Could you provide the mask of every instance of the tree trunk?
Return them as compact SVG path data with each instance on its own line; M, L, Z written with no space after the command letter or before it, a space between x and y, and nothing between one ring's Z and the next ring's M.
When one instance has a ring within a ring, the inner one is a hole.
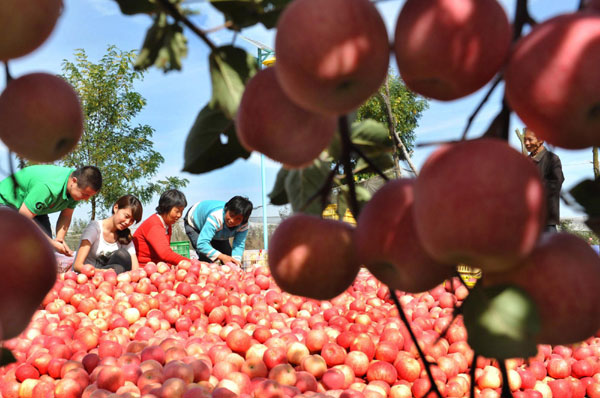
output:
M595 179L598 180L600 179L600 172L599 155L599 151L598 147L593 147L593 167Z
M93 197L91 199L91 205L92 209L91 216L91 220L95 220L96 210L96 199L97 198Z
M520 141L521 145L522 152L524 155L528 155L528 152L525 146L524 139L524 133L521 133L519 129L515 129L515 132Z
M385 94L382 94L386 108L388 117L388 124L392 137L395 142L396 146L400 149L406 161L416 177L418 174L417 170L410 157L410 156L395 127L395 121L391 106L390 98L389 83L389 74L385 81ZM396 161L395 166L396 174L401 175L398 161ZM394 161L397 157L396 151L394 155Z

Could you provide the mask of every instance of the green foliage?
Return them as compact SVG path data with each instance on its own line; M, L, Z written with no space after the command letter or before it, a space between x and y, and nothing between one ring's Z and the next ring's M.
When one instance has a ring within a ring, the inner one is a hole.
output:
M148 30L144 42L135 62L135 70L144 70L153 65L158 68L166 72L173 70L181 70L182 66L182 59L187 56L187 40L183 33L183 27L176 23L168 23L166 13L160 13L155 17L153 25Z
M77 50L74 55L75 61L63 60L63 76L75 89L81 98L85 121L84 133L78 147L62 159L59 163L73 167L92 165L99 167L103 174L103 186L101 192L90 200L92 205L92 220L96 215L96 211L108 210L119 197L125 194L134 194L144 203L148 203L154 195L170 188L181 188L187 184L188 180L175 177L145 183L146 179L154 176L164 159L153 147L152 137L155 129L148 125L133 125L133 120L146 104L146 100L133 87L134 82L142 78L142 72L133 70L134 51L126 52L117 50L114 46L109 46L107 52L98 63L90 62L84 50Z
M184 162L183 170L191 173L198 174L206 172L228 165L238 158L243 158L247 159L250 155L239 143L232 120L226 117L222 110L213 108L207 104L199 113L189 133L185 143Z
M247 82L251 77L255 75L258 69L256 58L252 56L243 50L232 46L223 46L212 52L209 58L210 69L212 84L212 97L210 103L210 107L221 109L229 119L233 119L236 113Z
M280 13L291 0L210 0L210 4L223 13L227 21L233 23L233 29L238 30L242 28L251 26L261 22L267 29L274 28Z
M495 286L482 288L476 285L462 305L465 327L467 328L469 345L479 355L500 360L517 357L527 358L535 355L537 351L535 336L539 333L541 321L535 305L531 298L522 290L513 286Z

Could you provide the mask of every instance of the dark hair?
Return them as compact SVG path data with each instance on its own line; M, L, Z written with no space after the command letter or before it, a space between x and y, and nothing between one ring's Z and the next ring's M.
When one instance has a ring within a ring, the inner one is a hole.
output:
M253 209L253 205L247 197L239 196L235 196L226 203L225 208L225 212L229 211L234 214L237 215L241 214L243 217L242 225L243 224L247 223Z
M100 171L97 167L93 166L84 166L76 169L71 175L71 177L75 177L77 180L77 186L82 189L90 187L97 192L101 190L102 184L102 176Z
M137 223L141 220L143 211L142 205L139 199L133 195L124 195L117 200L114 205L116 205L118 209L123 209L130 208L132 211L132 215L136 223ZM116 233L118 242L124 245L126 245L130 243L132 239L131 229L127 228L121 231L118 229ZM115 213L113 205L113 214Z
M161 195L158 206L156 208L156 212L159 214L168 214L173 207L187 207L187 201L185 195L180 191L176 189L168 190Z

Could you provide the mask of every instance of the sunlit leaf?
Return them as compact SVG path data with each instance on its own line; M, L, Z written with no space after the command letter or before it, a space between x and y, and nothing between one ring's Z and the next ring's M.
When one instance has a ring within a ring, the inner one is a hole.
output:
M288 174L285 180L285 189L291 205L294 212L300 212L317 215L321 214L323 210L322 202L321 198L317 198L306 206L308 199L312 197L323 185L331 171L331 167L330 163L315 159L311 165L303 169L297 169L289 170Z
M232 119L226 117L221 110L211 108L208 104L199 113L189 133L185 143L184 162L183 170L194 174L198 174L214 170L227 165L239 158L247 159L251 154L239 144Z
M237 111L246 83L258 70L256 59L252 56L242 49L231 46L225 46L219 48L212 52L209 58L210 69L212 84L212 96L210 104L213 108L220 108L228 118L233 119Z
M478 284L470 293L463 303L462 308L465 324L468 334L468 342L471 348L479 354L489 358L504 359L518 357L527 358L535 355L537 351L535 336L539 333L541 321L535 304L527 293L515 286L510 285L494 286L483 288Z
M282 167L277 174L275 182L271 192L268 195L272 205L284 205L290 203L285 190L285 182L286 178L289 173L288 169Z

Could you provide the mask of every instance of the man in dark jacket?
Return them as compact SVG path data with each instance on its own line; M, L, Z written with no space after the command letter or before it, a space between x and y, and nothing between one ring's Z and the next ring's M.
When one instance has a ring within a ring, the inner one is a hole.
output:
M541 174L546 193L547 203L547 216L545 232L557 232L556 226L560 223L559 206L559 197L561 188L564 178L560 158L555 154L547 150L544 146L544 141L537 138L532 130L525 128L524 143L530 157L536 164Z

